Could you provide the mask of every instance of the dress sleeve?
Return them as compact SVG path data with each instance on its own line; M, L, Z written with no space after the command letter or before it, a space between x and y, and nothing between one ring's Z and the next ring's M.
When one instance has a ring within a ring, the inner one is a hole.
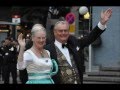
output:
M30 53L26 51L25 53L24 51L23 57L23 61L21 62L18 61L17 65L17 69L22 70L26 68L30 63L30 61L31 63L33 59L31 54Z
M53 76L57 74L58 70L58 65L56 61L57 60L51 59L52 61L52 65L53 65L51 70L50 75ZM50 58L50 52L47 50L46 50L49 56Z
M47 50L46 50L48 55L49 55L50 58L50 52Z

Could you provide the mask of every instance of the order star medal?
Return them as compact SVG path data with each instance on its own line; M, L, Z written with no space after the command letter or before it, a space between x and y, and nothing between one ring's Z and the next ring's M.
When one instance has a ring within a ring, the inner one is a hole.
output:
M14 51L14 50L13 46L10 50L9 48L10 51Z
M61 58L64 60L66 59L64 55L63 54Z
M72 70L68 69L67 71L66 69L66 73L69 75L73 74L72 73Z

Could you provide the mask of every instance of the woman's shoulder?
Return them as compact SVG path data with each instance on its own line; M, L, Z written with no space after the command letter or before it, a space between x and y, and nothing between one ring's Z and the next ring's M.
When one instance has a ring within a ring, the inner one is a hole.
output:
M46 49L43 49L48 53L50 53L50 51Z
M50 51L46 49L44 49L47 53L50 57Z
M46 49L45 49L44 50L48 52L50 51Z
M24 53L28 53L31 52L31 49L29 49L24 52Z
M31 49L29 49L25 51L24 54L25 55L33 55L33 53Z
M24 60L32 60L34 55L33 55L31 50L29 49L25 51L24 54Z

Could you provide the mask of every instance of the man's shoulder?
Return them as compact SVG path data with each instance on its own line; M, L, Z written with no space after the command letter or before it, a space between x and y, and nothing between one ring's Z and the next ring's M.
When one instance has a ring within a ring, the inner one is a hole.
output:
M52 42L46 45L45 44L45 48L48 47L54 46L54 42Z
M77 37L73 35L70 35L68 39L68 41L76 41L77 39Z
M46 45L45 46L44 48L47 50L52 51L53 50L55 46L54 42L52 42Z
M76 45L78 40L75 36L71 35L70 35L68 39L68 43L72 45Z

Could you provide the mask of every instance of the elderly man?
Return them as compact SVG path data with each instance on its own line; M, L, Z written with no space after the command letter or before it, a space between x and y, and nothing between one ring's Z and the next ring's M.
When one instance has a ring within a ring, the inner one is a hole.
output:
M105 31L107 22L108 22L112 14L112 10L110 8L106 10L101 12L101 15L99 23L96 26L86 38L81 38L83 39L78 40L74 37L69 35L69 25L67 21L58 21L54 26L53 30L55 38L55 41L51 42L52 43L46 46L46 47L51 53L51 58L57 60L57 62L59 66L59 70L58 74L53 77L54 81L55 79L56 84L82 84L83 82L83 63L84 61L80 58L82 58L80 53L78 53L78 51L81 52L84 48L85 47L89 45L94 41Z

